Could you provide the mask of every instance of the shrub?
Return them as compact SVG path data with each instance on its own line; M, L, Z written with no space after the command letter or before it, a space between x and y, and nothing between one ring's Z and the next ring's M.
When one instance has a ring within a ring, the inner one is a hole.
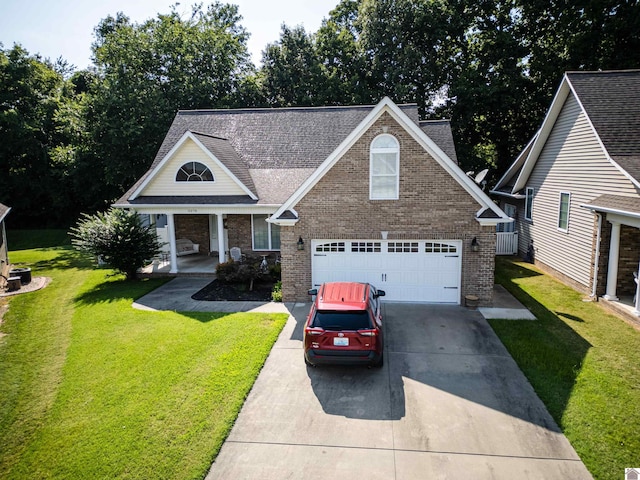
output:
M276 280L280 280L281 278L281 264L279 263L275 263L277 264L271 265L269 267L269 272L272 277Z
M279 281L274 285L271 295L274 302L282 302L282 283L283 282Z
M237 268L238 264L232 259L228 261L223 263L219 263L216 268L216 275L218 280L222 282L229 283L235 283Z
M253 291L253 285L254 281L262 278L263 274L260 270L258 263L252 263L248 262L240 263L231 260L220 264L216 267L216 274L219 281L227 283L249 283L249 291Z
M161 246L158 240L156 231L150 226L143 225L139 216L135 211L113 208L106 212L100 212L93 215L83 214L77 225L69 231L74 247L91 255L102 258L110 266L120 272L125 274L128 279L135 278L137 270L149 262L152 258L160 253Z

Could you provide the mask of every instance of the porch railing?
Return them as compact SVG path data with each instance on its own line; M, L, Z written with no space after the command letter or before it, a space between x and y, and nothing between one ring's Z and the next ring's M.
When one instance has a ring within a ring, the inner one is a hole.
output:
M517 232L497 232L496 247L496 255L513 255L518 253L518 236Z

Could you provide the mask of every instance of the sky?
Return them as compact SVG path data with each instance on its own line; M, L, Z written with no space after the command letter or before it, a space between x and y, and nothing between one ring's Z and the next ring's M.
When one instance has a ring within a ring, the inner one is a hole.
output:
M54 61L60 56L78 69L83 69L91 64L91 45L94 40L93 31L100 21L107 16L122 12L134 22L140 23L161 13L168 13L177 0L0 0L0 41L5 49L13 48L14 43L19 43L31 54L39 53L43 57ZM236 4L243 19L241 23L251 35L247 45L255 65L259 65L262 57L261 53L268 43L279 40L281 25L285 23L290 26L303 25L308 33L316 32L322 21L340 0L229 0L222 2ZM177 8L180 13L188 14L196 0L183 0ZM204 1L205 6L213 1Z

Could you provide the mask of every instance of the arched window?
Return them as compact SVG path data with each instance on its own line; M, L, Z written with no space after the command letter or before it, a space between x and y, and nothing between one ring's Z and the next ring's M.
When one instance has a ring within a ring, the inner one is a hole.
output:
M202 163L196 162L187 162L179 169L176 175L176 182L205 181L214 182L214 177L210 169Z
M388 134L384 134L377 137L372 141L370 149L370 199L374 200L387 199L399 199L399 145L395 137Z

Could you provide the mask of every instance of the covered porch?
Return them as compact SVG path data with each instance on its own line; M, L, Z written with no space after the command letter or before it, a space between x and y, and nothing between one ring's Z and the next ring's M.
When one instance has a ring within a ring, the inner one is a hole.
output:
M613 309L637 321L640 316L640 199L610 195L603 195L583 206L593 211L596 216L596 223L594 241L594 251L592 279L593 283L592 296L602 298Z
M171 271L171 264L168 256L162 255L151 263L142 268L138 274L143 277L152 276L211 276L215 276L216 270L219 260L214 257L202 254L197 254L188 256L176 257L178 274Z
M206 208L202 207L180 208L174 207L156 208L135 208L146 223L156 230L163 251L150 264L141 269L140 275L215 275L216 266L231 259L233 253L241 259L252 258L260 259L266 257L268 262L272 263L279 257L280 245L280 227L265 221L273 212L273 207L250 206L235 206L227 205L224 209L219 206Z

